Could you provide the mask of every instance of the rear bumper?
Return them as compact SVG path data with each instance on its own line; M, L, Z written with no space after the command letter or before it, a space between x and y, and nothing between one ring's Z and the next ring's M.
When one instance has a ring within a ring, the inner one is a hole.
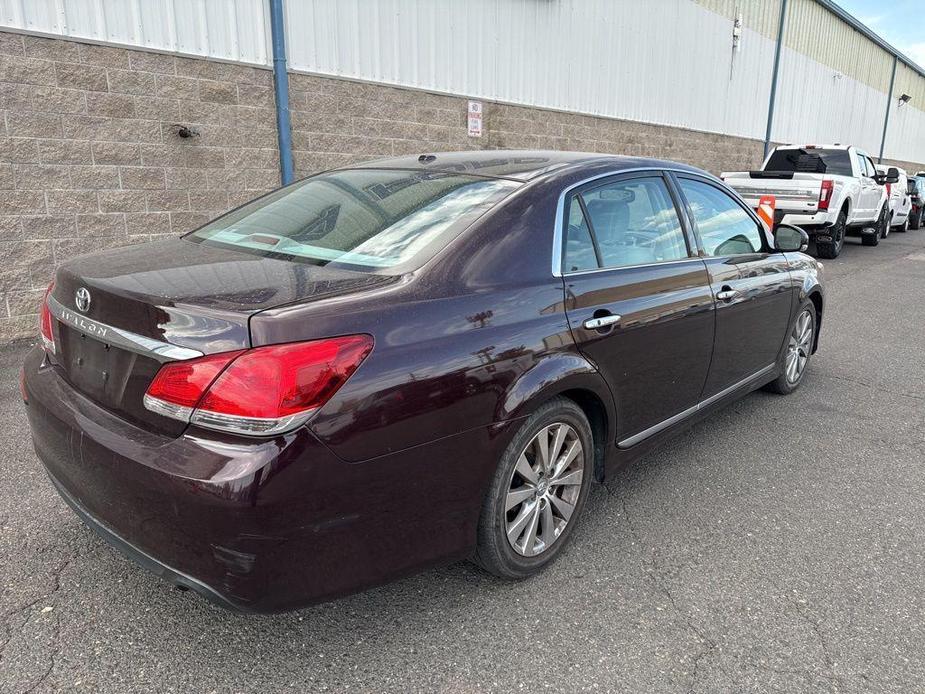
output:
M134 562L158 576L179 587L193 590L216 604L233 611L245 611L242 606L234 603L210 586L167 565L136 547L109 528L86 510L46 468L50 479L61 497L83 522L102 539Z
M24 384L35 451L64 499L88 525L136 562L175 584L195 590L225 607L248 612L273 612L296 608L347 594L433 565L466 556L472 550L482 495L490 473L490 465L475 466L474 460L490 461L500 433L496 427L473 430L409 450L358 463L345 463L304 428L273 439L248 440L190 429L176 439L146 431L105 410L72 389L37 347L24 360Z

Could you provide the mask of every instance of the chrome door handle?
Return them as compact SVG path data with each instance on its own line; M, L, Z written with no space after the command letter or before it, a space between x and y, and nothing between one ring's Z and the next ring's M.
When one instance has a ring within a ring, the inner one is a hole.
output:
M729 289L721 291L716 294L716 298L723 301L727 302L732 300L738 296L739 292L737 290Z
M588 319L584 321L583 326L585 329L592 330L596 330L610 326L619 323L621 319L621 315L612 314L609 315Z

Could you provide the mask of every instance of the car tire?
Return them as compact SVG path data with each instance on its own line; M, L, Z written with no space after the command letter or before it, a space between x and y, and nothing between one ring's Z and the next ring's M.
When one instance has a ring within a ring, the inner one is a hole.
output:
M821 258L826 259L833 259L838 257L843 247L846 233L847 217L847 212L842 210L831 230L832 242L816 242L816 255Z
M883 231L882 227L884 218L884 213L882 212L876 223L874 234L862 234L862 244L866 246L877 246L883 235Z
M908 215L903 224L896 227L895 230L900 233L905 233L909 231L910 225L910 220Z
M575 402L565 397L557 397L544 404L524 422L502 455L482 505L477 535L477 544L473 561L487 571L502 578L521 579L539 572L556 558L570 537L585 505L594 471L594 443L587 417ZM552 460L544 470L541 450L543 440L547 445L547 457L558 442L560 451L552 453ZM577 442L579 449L567 463L568 456ZM565 480L566 484L556 484L554 480ZM564 466L556 473L556 463Z
M791 326L784 351L779 364L779 374L777 378L766 385L765 389L776 393L785 395L794 392L800 385L805 375L815 341L818 322L816 308L812 301L806 300L801 305ZM804 334L806 324L809 328L809 333ZM796 372L792 370L796 364ZM808 315L808 319L803 318Z
M880 239L886 239L889 235L892 230L892 214L887 219L885 224L880 225Z
M920 228L922 213L921 209L920 211L910 214L910 229L914 230L918 230Z

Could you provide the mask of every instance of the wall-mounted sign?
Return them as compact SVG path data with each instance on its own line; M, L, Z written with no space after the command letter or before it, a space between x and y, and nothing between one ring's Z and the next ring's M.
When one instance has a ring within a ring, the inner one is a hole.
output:
M481 102L473 101L468 101L468 135L471 137L481 137L483 130L483 108Z

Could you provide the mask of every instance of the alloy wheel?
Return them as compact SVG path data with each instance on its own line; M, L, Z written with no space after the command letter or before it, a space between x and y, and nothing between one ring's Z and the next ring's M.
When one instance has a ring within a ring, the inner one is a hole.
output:
M789 340L785 364L785 372L788 383L795 384L801 379L812 348L813 332L813 318L811 312L807 309L801 313L796 322Z
M573 427L563 422L557 422L544 427L534 436L521 453L513 470L505 500L505 529L509 544L520 555L530 557L539 555L547 550L560 538L571 518L579 499L584 471L585 457L580 437Z

